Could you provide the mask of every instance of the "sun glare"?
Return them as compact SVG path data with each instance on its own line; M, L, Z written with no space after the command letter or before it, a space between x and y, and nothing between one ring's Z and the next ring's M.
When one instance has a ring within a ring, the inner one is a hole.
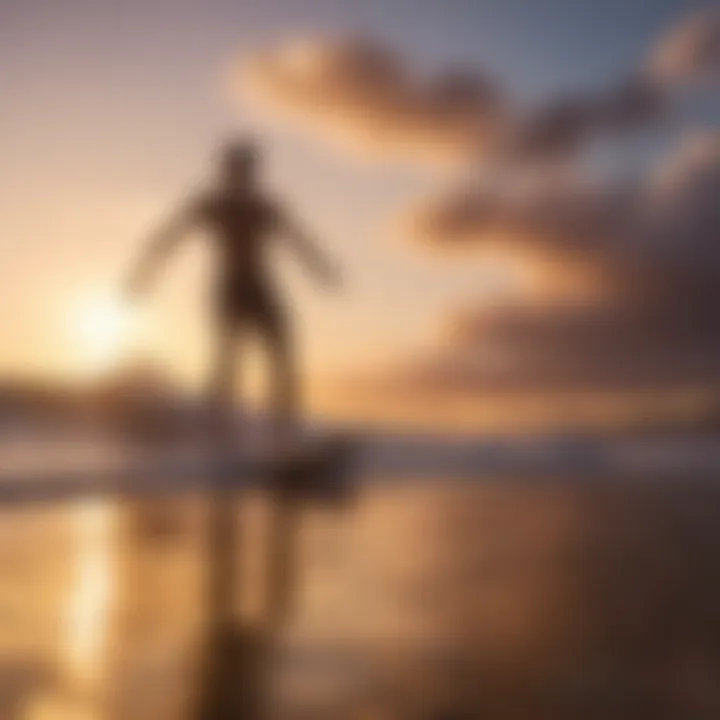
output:
M76 305L72 320L75 352L78 370L83 373L94 374L106 372L121 362L129 350L136 328L136 318L133 309L120 296L104 295L84 299Z

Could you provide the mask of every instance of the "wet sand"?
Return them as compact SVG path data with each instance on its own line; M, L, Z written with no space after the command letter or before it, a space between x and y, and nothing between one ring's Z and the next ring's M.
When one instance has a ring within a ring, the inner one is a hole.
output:
M720 483L688 479L677 481L534 479L455 481L388 487L379 482L363 490L355 506L345 511L317 508L307 512L302 532L299 594L294 620L284 630L274 666L277 718L474 718L526 720L713 719L720 715ZM198 643L203 627L201 610L203 502L188 500L113 506L114 528L106 537L117 571L108 620L103 686L104 706L116 719L137 720L184 717L199 667ZM44 694L67 654L67 597L77 590L77 519L70 510L8 514L0 530L0 655L0 718L27 718L28 699ZM251 618L258 605L256 553L262 537L263 511L256 499L239 519L248 543L243 587L251 592L244 614Z

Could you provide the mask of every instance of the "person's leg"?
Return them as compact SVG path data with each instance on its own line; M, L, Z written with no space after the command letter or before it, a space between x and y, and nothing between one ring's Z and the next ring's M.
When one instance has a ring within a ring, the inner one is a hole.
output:
M273 422L274 439L281 444L291 440L299 418L299 393L294 345L288 323L283 309L277 304L269 304L258 317L258 329L266 345L270 368L270 403Z
M214 436L218 438L230 432L237 376L237 358L238 328L226 318L217 323L211 367L206 393L209 410L209 427Z

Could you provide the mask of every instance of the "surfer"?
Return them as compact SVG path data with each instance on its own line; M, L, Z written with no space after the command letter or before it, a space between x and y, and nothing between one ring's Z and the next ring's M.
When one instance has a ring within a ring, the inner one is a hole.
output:
M136 296L145 293L159 266L193 227L205 228L213 242L217 261L214 282L214 354L208 391L212 405L216 410L229 409L234 395L238 344L248 330L262 338L269 353L271 372L271 405L276 433L283 435L293 427L298 415L298 393L295 351L287 308L280 296L270 272L269 251L273 241L279 237L289 243L302 262L325 285L332 287L340 285L339 272L284 207L266 193L260 182L261 152L257 146L248 142L232 142L221 151L218 176L210 188L187 201L151 238L131 273L128 284L129 294Z

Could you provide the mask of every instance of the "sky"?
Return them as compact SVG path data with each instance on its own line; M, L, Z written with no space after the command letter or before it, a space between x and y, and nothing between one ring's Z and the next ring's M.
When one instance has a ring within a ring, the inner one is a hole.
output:
M565 94L592 92L634 74L656 41L688 17L710 7L709 3L669 0L639 2L576 0L266 0L262 3L237 0L4 0L0 7L0 127L3 155L0 171L0 301L6 310L0 329L0 373L64 376L88 367L72 321L82 307L115 290L148 231L168 214L179 200L211 176L217 145L237 133L249 133L266 143L268 182L343 267L347 288L339 295L316 291L289 262L281 269L296 303L304 366L312 377L382 373L391 365L426 356L443 319L470 305L492 303L507 290L509 272L503 260L478 262L472 256L422 251L398 231L393 219L417 203L465 182L475 165L466 162L426 162L423 153L390 151L398 136L384 137L379 161L365 146L350 153L312 128L328 121L299 96L277 111L277 88L259 72L260 93L248 94L235 82L237 71L305 37L312 43L355 41L390 49L420 78L454 67L487 76L512 97L513 111L519 118ZM146 312L146 350L190 386L200 383L208 356L202 291L209 258L202 243L192 239L170 264ZM718 129L720 110L716 89L681 101L682 108L669 119L645 123L635 138L593 147L590 165L595 171L629 175L668 155L686 129ZM319 104L332 118L348 109L334 88ZM514 157L492 161L516 169L519 150L501 151Z

